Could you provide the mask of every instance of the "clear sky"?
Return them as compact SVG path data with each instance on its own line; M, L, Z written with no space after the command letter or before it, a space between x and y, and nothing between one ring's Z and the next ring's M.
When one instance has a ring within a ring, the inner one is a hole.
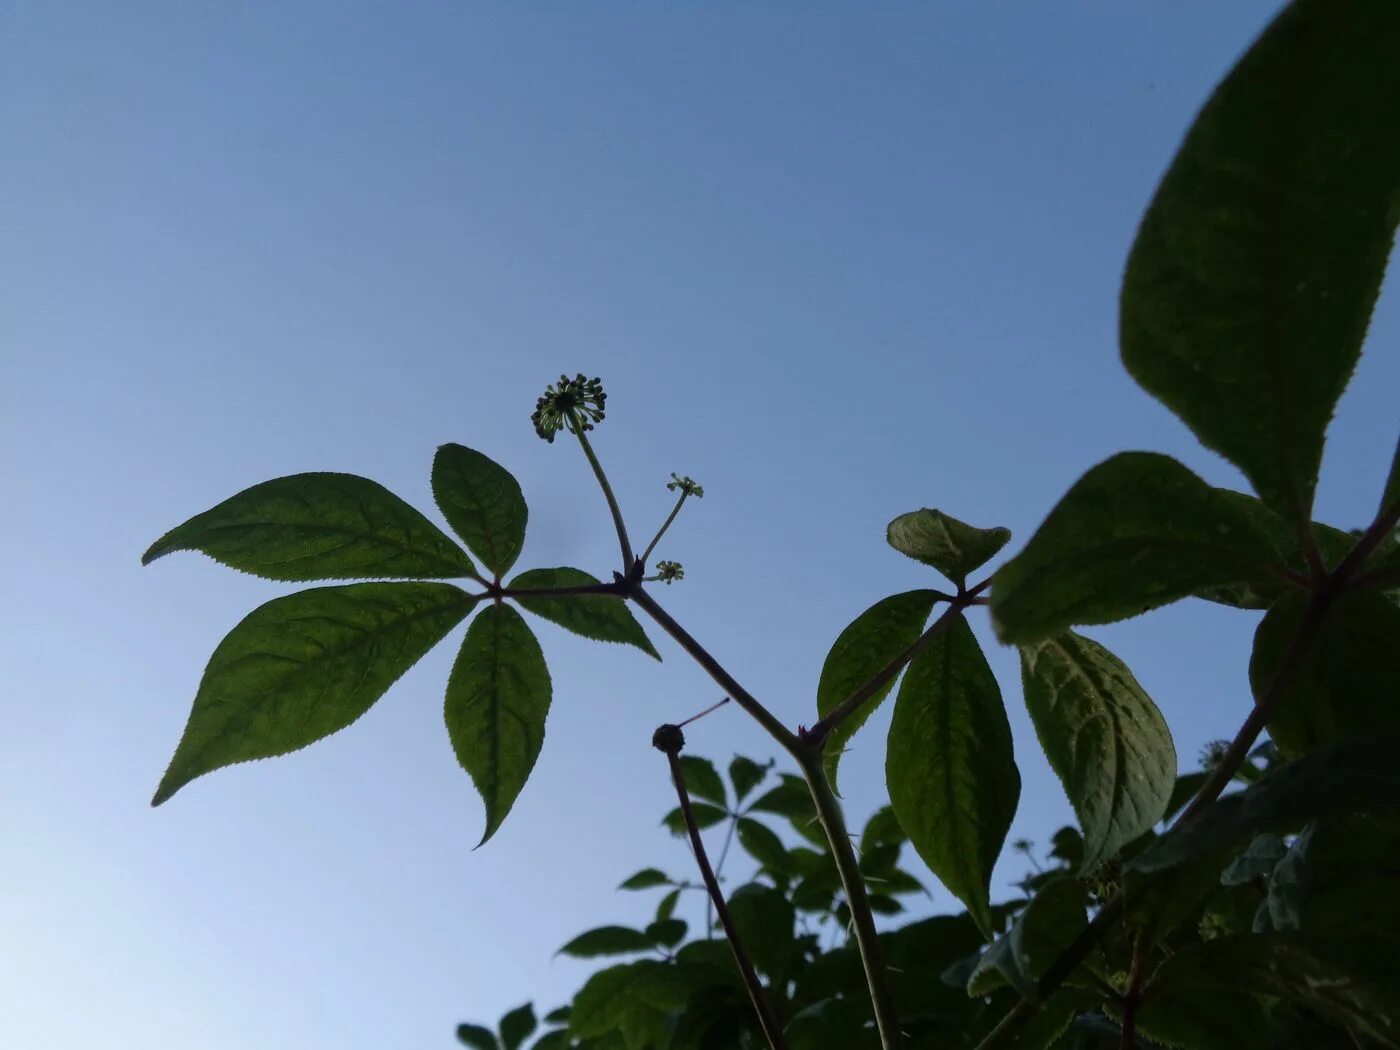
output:
M692 474L706 489L663 547L688 576L658 597L789 723L810 721L819 665L840 628L875 599L934 579L883 544L887 519L925 504L1026 537L1080 472L1125 447L1168 451L1221 485L1240 479L1129 379L1116 360L1116 287L1137 220L1195 109L1278 4L1272 0L1020 3L130 3L0 0L0 421L7 499L0 534L7 556L0 681L0 1044L19 1050L97 1046L115 1050L449 1047L457 1020L493 1018L528 997L553 1007L588 969L551 953L588 924L644 919L653 901L613 887L646 863L689 874L686 850L656 827L670 790L649 734L717 698L711 683L658 633L665 664L538 625L555 680L555 702L539 767L500 834L477 853L482 807L448 747L439 707L458 631L350 729L294 756L217 772L149 809L211 648L252 607L288 590L183 554L141 570L139 553L168 527L259 480L310 469L361 472L432 513L427 470L438 443L468 443L517 472L532 508L523 566L568 564L607 573L617 555L604 508L576 448L537 441L527 420L537 394L562 370L603 376L611 399L596 441L639 533L665 514L669 471ZM1164 710L1188 768L1206 740L1232 734L1248 707L1244 666L1256 615L1187 603L1095 634L1126 658ZM1341 527L1369 521L1396 438L1400 307L1386 294L1359 375L1343 402L1327 452L1318 513ZM1024 715L1014 658L977 620L1006 691L1025 788L1014 833L1043 842L1069 812ZM857 736L844 781L857 820L877 804L886 717ZM767 740L729 708L690 734L697 753L770 755Z

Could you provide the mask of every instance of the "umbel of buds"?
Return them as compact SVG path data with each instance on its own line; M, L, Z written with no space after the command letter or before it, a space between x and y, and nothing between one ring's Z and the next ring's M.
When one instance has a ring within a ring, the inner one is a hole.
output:
M559 430L566 429L571 433L578 434L594 429L594 424L604 420L606 396L599 378L588 379L581 372L572 379L562 374L558 382L547 387L545 393L539 398L531 419L538 436L551 443Z
M663 560L656 563L656 580L667 584L684 579L684 570L681 564L674 561Z
M697 498L703 498L704 492L703 487L687 476L678 476L674 471L671 475L673 480L666 485L667 489L673 491L679 490L686 496L693 496Z

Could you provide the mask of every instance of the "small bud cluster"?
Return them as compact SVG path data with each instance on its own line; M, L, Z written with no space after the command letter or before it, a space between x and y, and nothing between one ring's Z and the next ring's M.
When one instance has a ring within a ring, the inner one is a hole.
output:
M666 485L667 489L672 491L679 490L687 496L693 496L697 498L703 498L704 492L703 487L687 476L678 476L674 471L671 476L673 480Z
M684 569L679 562L663 560L656 563L656 580L668 584L684 579Z
M588 379L581 373L572 379L562 374L557 384L551 384L539 399L531 418L538 436L551 443L559 430L564 429L576 434L594 429L594 424L604 420L606 396L599 378Z
M1220 765L1229 749L1229 742L1224 740L1214 740L1205 745L1200 754L1200 761L1203 768L1208 771L1212 771Z

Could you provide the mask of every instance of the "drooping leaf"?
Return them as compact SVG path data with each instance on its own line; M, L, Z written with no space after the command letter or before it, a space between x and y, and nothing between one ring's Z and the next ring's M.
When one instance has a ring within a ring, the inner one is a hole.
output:
M1314 819L1350 812L1388 813L1400 808L1400 763L1395 762L1400 733L1379 731L1361 734L1315 750L1274 770L1244 790L1221 798L1190 821L1179 824L1125 866L1137 872L1154 872L1228 849L1232 843L1264 831L1290 830Z
M724 785L712 762L702 757L683 754L679 759L687 787L692 796L704 799L723 807L727 805L727 797Z
M969 996L985 996L1007 982L1024 996L1034 996L1035 982L1087 925L1084 887L1074 879L1062 877L1047 884L1015 919L1008 933L996 940L987 950L971 975L967 987Z
M620 884L619 889L626 890L640 890L670 884L671 880L665 873L655 868L647 868L639 871Z
M749 817L740 817L737 826L737 836L741 845L747 853L767 869L776 873L787 873L793 871L793 863L786 848L779 837L772 830L762 823Z
M459 1042L473 1050L500 1050L495 1034L489 1029L475 1024L463 1023L457 1027L456 1034Z
M926 508L901 515L890 522L887 531L887 542L901 553L935 568L957 584L962 585L968 575L1000 551L1011 538L1010 530L1000 527L985 529L974 527L940 511Z
M1014 761L1011 735L999 689L976 638L961 616L910 664L897 698L887 746L886 779L890 800L902 828L933 873L965 904L983 931L992 931L989 894L991 872L1013 818L1020 793L1020 777Z
M577 936L560 948L558 954L581 958L587 958L635 953L649 951L653 945L653 939L642 931L615 925L610 925L593 929Z
M826 657L818 683L817 708L820 716L825 717L859 687L890 663L919 638L937 597L934 591L918 590L899 594L883 599L865 611L842 631ZM896 682L894 678L833 728L826 741L824 761L828 777L835 787L838 764L846 744L890 692Z
M1084 830L1085 850L1082 871L1112 857L1126 844L1151 829L1162 818L1176 782L1177 759L1171 735L1163 716L1124 663L1103 646L1071 631L1020 649L1025 702L1050 765L1061 781Z
M1153 980L1153 992L1190 988L1227 989L1274 996L1298 1005L1388 1047L1400 1047L1400 983L1395 980L1394 962L1397 943L1389 939L1359 935L1327 938L1279 933L1216 938L1178 951L1160 967Z
M1227 886L1243 885L1268 876L1288 851L1288 847L1279 835L1267 833L1255 837L1246 849L1228 865L1221 875L1221 884Z
M531 1003L527 1003L503 1015L499 1023L499 1033L504 1050L518 1050L529 1035L533 1033L537 1026L537 1020Z
M444 711L449 737L460 764L467 770L485 804L486 824L481 843L485 843L501 825L528 778L542 746L552 694L550 678L538 642L519 614L506 604L493 604L476 617L470 626L449 677Z
M724 809L702 802L692 802L691 808L697 827L702 830L724 821L729 815ZM679 807L675 807L663 818L662 823L673 835L684 836L688 834L683 813Z
M737 756L730 762L729 775L735 794L736 804L741 802L764 778L769 768L743 756Z
M1275 579L1273 567L1282 560L1274 531L1261 527L1259 519L1170 457L1153 453L1131 452L1116 455L1088 471L1059 502L1022 552L997 571L990 598L994 622L1003 642L1023 644L1044 639L1075 625L1106 623L1127 618L1213 587Z
M476 575L469 556L418 511L378 483L350 474L322 472L301 474L270 480L245 490L176 527L154 543L142 556L143 565L176 550L197 550L230 567L268 579L287 581L380 578L455 578Z
M660 656L623 599L607 595L578 595L543 597L525 597L517 593L514 598L525 609L585 638L632 645L660 661ZM581 570L565 567L528 570L518 575L509 582L509 590L523 590L572 587L596 585L601 581Z
M355 584L311 589L269 601L245 617L214 650L204 673L185 731L151 804L159 805L199 775L236 763L290 753L348 726L368 710L399 677L467 615L476 601L455 586L439 583L396 582Z
M1384 726L1394 727L1400 716L1400 608L1376 591L1359 591L1341 596L1330 608L1315 639L1291 672L1290 682L1269 723L1269 733L1284 754L1297 755L1351 733ZM1302 592L1282 598L1259 623L1250 664L1250 679L1256 698L1263 696L1292 649L1308 604Z
M655 915L655 921L663 921L673 916L681 891L679 887L667 893L658 904Z
M784 894L773 888L759 883L748 883L735 890L729 897L728 906L738 932L757 969L771 977L785 970L793 951L795 916L793 906Z
M1394 114L1400 106L1400 80L1394 73L1394 55L1400 51L1400 8L1389 2L1334 3L1329 0L1298 0L1283 11L1213 94L1193 125L1143 219L1123 280L1120 332L1123 362L1135 379L1187 423L1202 442L1240 466L1264 501L1293 521L1308 520L1326 426L1358 358L1392 245L1400 186L1400 138L1394 134Z
M434 459L431 479L434 498L447 521L469 548L498 579L510 570L523 547L528 511L518 482L508 471L479 452L458 444L449 443L439 447Z

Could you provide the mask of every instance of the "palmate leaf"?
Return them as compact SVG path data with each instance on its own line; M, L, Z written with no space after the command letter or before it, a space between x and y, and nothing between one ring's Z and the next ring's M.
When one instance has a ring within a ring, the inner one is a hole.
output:
M197 550L230 567L274 581L382 578L456 578L476 575L468 555L424 516L380 484L352 474L322 472L292 475L255 485L183 523L155 542L142 556L143 565L177 550Z
M253 611L216 647L203 676L185 732L151 803L158 806L191 780L222 766L292 752L351 724L374 704L392 683L468 614L476 600L454 586L440 583L393 582L356 584L312 589L275 599Z
M824 718L857 689L897 657L920 636L938 595L932 590L916 590L895 595L881 600L860 615L842 631L826 657L818 684L817 697L818 714ZM892 679L866 702L833 727L825 744L824 761L828 778L835 787L838 764L847 743L893 688L896 680Z
M605 595L583 595L528 597L518 593L512 596L526 610L585 638L633 645L658 661L661 657L622 598ZM510 580L509 588L514 591L536 590L597 585L600 581L584 571L566 567L527 570Z
M469 548L498 579L510 570L523 547L528 511L518 482L507 470L477 451L450 442L438 448L432 468L432 487L435 500L454 531L466 542Z
M990 598L993 621L1003 642L1022 644L1043 640L1075 625L1107 623L1127 618L1216 586L1275 581L1282 557L1277 531L1236 499L1211 486L1172 458L1154 453L1130 452L1118 454L1087 472L1058 503L1021 553L997 571Z
M1177 757L1169 729L1159 710L1123 662L1101 645L1070 631L1020 650L1025 701L1046 756L1065 789L1084 830L1084 853L1080 870L1089 870L1161 821L1176 783Z
M961 616L910 664L897 698L887 746L886 781L893 810L916 851L945 886L965 904L979 926L989 935L993 928L989 896L989 879L1019 801L1020 777L1014 761L1011 733L999 689L976 638Z
M467 770L485 803L486 825L480 845L485 843L499 828L529 776L543 744L545 723L552 697L551 682L539 644L517 611L504 604L494 604L478 615L469 628L449 678L445 706L445 716L449 737L460 764Z
M1203 443L1240 466L1264 501L1294 522L1308 520L1327 423L1357 361L1391 248L1400 202L1400 137L1395 132L1395 114L1400 108L1400 6L1386 0L1298 0L1286 7L1213 94L1196 120L1148 208L1127 264L1122 293L1120 331L1123 362L1136 380L1187 423Z

